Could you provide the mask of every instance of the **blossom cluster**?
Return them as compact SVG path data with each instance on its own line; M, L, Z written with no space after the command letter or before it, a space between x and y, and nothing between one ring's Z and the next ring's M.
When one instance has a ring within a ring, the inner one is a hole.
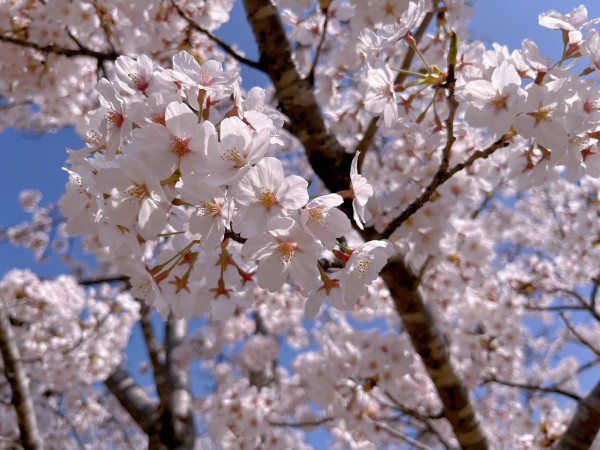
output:
M458 210L472 210L500 185L507 181L516 191L553 182L564 174L573 182L585 175L600 176L600 158L598 148L598 42L597 19L588 18L586 7L579 6L566 15L553 10L539 16L540 25L557 31L558 41L562 38L563 52L555 62L545 57L533 40L525 39L521 48L512 51L498 44L488 48L481 42L468 39L466 24L472 13L471 7L463 1L452 2L440 10L437 32L424 35L416 46L411 33L436 7L429 2L421 1L386 2L375 0L361 3L333 1L326 10L313 10L302 2L281 2L286 20L292 27L291 37L297 41L296 59L301 62L306 59L301 54L318 48L320 34L312 32L314 28L328 34L328 45L322 47L321 59L326 62L315 71L316 93L337 138L350 153L367 137L375 121L377 155L367 154L362 169L376 193L366 207L377 232L393 232L391 239L416 270L434 253L444 238L455 233L451 218ZM450 167L468 163L468 171L458 172L436 190L429 203L419 209L397 229L387 229L397 216L420 197L442 166L445 146ZM457 106L448 101L447 86L450 65L453 70L453 94ZM455 141L448 147L448 120L452 122ZM410 67L402 68L411 50L415 52ZM486 162L479 161L478 152L489 151ZM449 53L452 45L457 47L456 60ZM348 26L341 26L337 18L348 20ZM324 29L325 15L332 20ZM459 38L453 44L450 30Z
M116 82L102 80L97 87L102 107L89 114L86 135L87 149L71 152L67 192L58 204L67 219L66 230L71 235L84 234L98 242L98 252L108 255L122 273L130 277L133 295L147 300L165 315L169 310L183 318L210 312L215 319L226 319L239 307L248 307L248 293L254 284L274 293L290 278L310 299L309 311L313 317L327 295L337 308L350 309L369 283L375 279L391 253L391 243L382 240L365 243L352 250L345 247L336 249L336 239L350 232L351 222L337 207L345 201L340 194L328 194L309 199L308 182L298 175L286 175L281 160L271 156L273 147L282 143L279 133L283 120L280 114L265 105L265 91L256 87L243 96L239 88L237 72L226 71L218 61L200 61L184 51L174 56L171 69L163 69L143 55L134 60L123 56L116 60ZM357 169L358 152L350 172L351 187L341 194L353 200L356 224L361 227L368 216L364 206L374 191ZM343 267L330 278L318 260L335 250L343 260Z
M43 376L36 377L56 389L65 390L75 381L84 381L88 383L105 378L120 362L121 354L112 350L122 348L127 344L130 329L138 318L138 305L126 294L120 294L107 286L100 290L86 293L73 277L62 276L54 280L42 281L29 271L14 270L8 273L0 283L0 291L13 320L19 324L16 339L22 342L21 356L32 365L31 370L38 370ZM86 376L80 380L70 379L71 375ZM78 372L69 369L78 366ZM114 333L118 329L124 333Z
M144 41L135 58L121 56L96 89L100 106L77 125L88 147L70 153L67 192L60 203L69 235L85 235L85 245L114 270L128 276L132 294L177 317L209 315L211 319L174 349L173 359L181 369L199 360L214 380L215 392L203 394L193 404L218 447L308 448L301 431L324 425L338 446L358 449L404 445L409 435L425 445L453 448L459 445L443 412L445 408L396 311L405 298L392 298L378 274L394 251L412 268L464 386L478 393L471 400L493 442L503 448L537 449L552 446L567 427L572 409L556 396L581 397L581 374L598 366L600 330L598 319L599 207L598 33L583 6L564 15L554 11L540 15L540 25L557 30L565 50L556 63L543 57L535 43L526 39L517 51L465 39L470 8L466 1L328 1L278 0L300 70L314 76L315 92L330 130L353 157L346 190L332 194L316 179L305 156L294 158L300 143L286 132L283 115L270 106L269 94L260 88L242 91L234 64L223 64L194 49L175 53L170 45L156 57L160 39ZM351 216L356 228L391 237L364 242L352 230ZM26 193L22 200L25 207L40 212L35 193ZM203 15L188 1L186 11L201 22ZM568 354L572 344L586 349L580 358ZM48 213L40 213L40 230L47 231ZM98 378L117 362L104 362ZM11 240L27 243L15 228ZM176 11L164 10L168 26ZM334 308L320 312L326 297ZM398 224L397 219L412 208L413 212ZM321 55L311 74L312 57ZM435 11L436 26L427 25ZM304 317L316 318L308 328ZM169 34L170 44L182 42Z
M115 409L114 401L107 401L101 398L93 387L94 383L105 380L122 361L123 355L122 351L127 345L132 328L139 317L139 304L128 295L106 285L98 289L84 290L72 276L65 276L43 281L27 270L12 270L0 282L0 296L8 312L16 345L32 391L36 399L34 405L40 421L41 431L48 439L65 443L71 440L72 430L69 420L73 420L82 434L103 434L102 430L115 414L121 414L120 408ZM18 429L13 408L9 401L0 408L0 433L6 437L18 436ZM0 380L1 394L9 399L8 384L3 375Z
M171 3L160 0L125 2L119 0L101 1L88 1L54 0L50 2L34 2L20 0L0 3L0 68L3 74L0 84L0 129L11 127L28 130L32 128L41 132L50 129L58 129L67 125L81 125L86 113L95 107L98 97L94 90L100 74L109 72L110 63L120 54L152 53L159 60L165 61L180 48L186 47L205 55L217 55L223 59L222 53L217 52L206 36L191 29L187 19L193 20L208 31L213 31L227 21L234 2L229 0L208 3L203 1L187 0L179 2L180 11Z

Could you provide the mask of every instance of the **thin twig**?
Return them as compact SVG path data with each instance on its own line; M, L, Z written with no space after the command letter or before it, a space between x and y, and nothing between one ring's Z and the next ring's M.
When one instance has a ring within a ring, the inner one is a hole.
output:
M104 33L107 42L111 49L113 53L117 53L115 46L111 38L113 34L109 27L108 23L106 21L101 7L97 4L97 0L93 0L92 3L95 12L99 20L100 26Z
M164 362L161 356L161 345L156 337L152 323L151 316L152 311L150 306L148 306L144 300L139 300L140 306L140 326L150 359L157 389L160 399L168 397L169 388L166 376Z
M523 308L529 311L552 312L561 311L584 311L588 309L581 306L565 305L547 306L546 307L542 306L526 305Z
M371 420L374 425L385 431L392 436L397 438L405 442L415 448L419 450L432 450L431 448L413 439L407 435L394 428L383 422L375 420Z
M483 384L491 383L495 383L510 387L527 390L530 391L539 392L562 395L566 397L570 398L576 401L580 401L581 397L571 392L561 389L557 387L545 387L521 383L503 380L499 380L495 378L489 378L485 380L484 379Z
M329 21L329 11L328 7L324 10L325 18L323 26L323 30L318 44L316 49L315 56L308 74L307 74L306 78L313 87L314 85L314 76L316 68L321 54L323 50L327 35L327 29Z
M433 425L431 421L444 419L443 410L436 414L423 414L417 411L403 405L394 397L389 392L385 391L385 394L388 400L392 401L392 407L415 420L421 423L425 427L424 431L434 435L446 449L451 450L455 448L448 441Z
M367 151L370 147L373 140L378 130L378 126L377 124L380 116L372 118L363 136L356 149L361 152L358 161L358 169L360 170ZM416 53L415 49L413 47L409 47L401 65L401 69L396 77L394 81L394 85L402 85L407 77L407 72L411 65ZM417 43L421 40L428 28L433 18L433 13L427 13L424 18L423 21L413 36L416 43Z
M335 420L335 417L324 417L324 418L312 420L313 421L292 422L288 422L270 421L268 422L270 426L276 427L280 427L301 428L299 429L306 428L311 428L318 427L327 423Z
M23 106L31 105L34 103L30 101L20 101L20 102L1 104L0 105L0 111L6 111L16 107Z
M600 314L593 308L591 304L587 303L586 299L576 291L563 288L552 288L545 291L552 294L557 293L562 293L570 296L573 298L585 309L600 323Z
M73 436L80 450L85 450L85 445L73 422L61 411L61 407L55 408L51 407L49 404L44 405L49 409L65 422L70 429ZM64 397L65 396L61 396L60 403L63 403Z
M471 166L478 160L487 158L499 149L507 146L512 138L512 134L506 134L497 141L484 150L475 151L466 161L457 164L447 171L438 171L434 176L432 180L420 196L407 206L398 217L391 222L381 236L385 239L390 237L393 232L399 227L409 218L426 204L430 200L437 188L457 173Z
M102 277L85 279L78 281L78 284L82 286L91 286L99 284L107 283L124 282L128 282L130 278L128 276L116 275L108 275Z
M99 63L106 61L115 61L120 55L113 51L106 53L99 52L88 48L70 49L53 44L47 45L41 45L33 42L25 41L5 35L0 35L0 42L4 42L13 44L47 53L50 53L67 57L74 57L85 56L97 59Z
M2 357L4 365L4 374L9 383L12 394L12 403L15 409L19 428L21 445L27 450L43 450L43 443L39 431L27 375L21 361L15 337L10 324L4 300L0 297L0 353Z
M266 73L266 70L261 63L249 59L236 52L232 47L208 30L199 25L198 23L189 18L177 3L176 0L171 0L171 2L179 14L188 24L191 28L203 34L218 45L220 48L232 57L239 62L262 72Z
M592 310L596 311L596 304L597 296L600 285L600 273L592 280L594 284L590 294L590 305L592 309Z
M564 313L561 312L560 315L567 328L575 337L582 344L590 349L596 356L600 357L600 350L596 349L589 340L588 340L581 335L570 322Z

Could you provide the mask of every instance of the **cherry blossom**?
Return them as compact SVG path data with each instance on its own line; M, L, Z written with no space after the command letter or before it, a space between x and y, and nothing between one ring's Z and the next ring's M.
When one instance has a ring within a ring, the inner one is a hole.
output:
M497 138L510 130L515 116L522 112L525 99L525 94L521 87L521 80L513 64L505 60L501 65L494 70L491 76L491 81L483 80L475 80L468 83L464 89L464 96L469 98L468 107L465 113L465 118L471 126L477 127L486 126L492 137Z
M376 61L374 67L369 67L367 71L367 91L365 96L364 105L366 111L372 114L382 114L385 125L391 128L398 117L397 102L394 83L394 77L389 67L388 67L380 61Z
M256 166L249 170L236 186L234 198L240 208L233 219L233 229L245 237L251 237L264 229L269 219L283 214L287 211L294 211L305 205L308 201L307 182L299 176L293 175L284 178L283 167L280 161L274 158L265 157Z
M363 229L363 225L370 219L370 214L365 206L371 196L373 196L373 187L368 183L367 179L358 173L358 159L361 152L357 152L353 158L350 173L353 199L352 204L354 212L353 218L359 228Z
M323 247L319 243L314 241L310 235L304 232L299 224L291 218L274 218L269 221L267 232L253 236L243 245L242 254L249 259L259 259L259 263L256 275L258 284L271 292L277 291L286 280L288 273L305 289L310 289L315 282L318 274L317 265L317 256Z
M351 229L351 224L348 218L339 210L334 207L343 204L343 198L337 194L328 194L316 198L307 203L301 214L301 222L304 229L312 234L323 243L324 246L330 250L334 248L336 238L343 236Z
M339 274L340 278L339 280L341 288L345 291L345 297L347 302L351 302L359 296L364 294L367 287L376 278L388 259L394 252L390 242L382 241L370 241L353 250L351 255L343 270Z
M540 25L560 32L555 61L546 57L532 39L512 51L498 43L481 42L469 36L470 1L244 1L259 54L252 58L217 29L228 20L234 1L55 2L16 1L0 3L0 125L44 132L72 124L84 141L80 150L68 150L66 191L56 206L30 190L20 196L27 221L0 229L0 241L32 250L38 260L58 256L75 275L41 280L29 271L13 270L0 281L0 346L3 350L0 395L15 402L0 403L0 439L10 446L24 446L28 433L59 449L102 445L112 448L311 448L317 428L337 448L596 448L597 425L585 413L600 397L591 375L598 365L599 220L598 23L582 5L569 12L550 11L539 16ZM267 74L271 84L264 88L247 86L248 68ZM25 383L13 383L11 364L20 367ZM94 265L79 257L81 250L96 257Z

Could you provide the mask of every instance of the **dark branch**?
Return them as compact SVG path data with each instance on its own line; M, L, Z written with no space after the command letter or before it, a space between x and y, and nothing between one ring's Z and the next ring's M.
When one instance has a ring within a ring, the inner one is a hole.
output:
M454 166L448 170L438 170L430 183L426 188L421 195L406 207L399 216L390 223L382 234L382 238L389 238L393 233L400 226L427 203L435 193L436 189L457 173L473 165L477 160L487 158L499 149L508 145L512 135L507 134L484 150L475 151L467 160Z
M0 297L0 351L4 365L4 374L8 381L12 392L12 403L15 408L20 434L20 442L25 450L43 450L43 444L39 432L27 375L22 364L14 335L13 335L4 300Z
M599 381L585 399L580 400L572 420L554 450L586 450L590 448L600 430L600 383Z
M69 49L54 44L42 45L32 42L22 40L8 36L0 35L0 42L4 42L40 51L45 53L49 53L69 57L81 57L85 56L97 59L99 64L108 61L115 61L120 55L114 51L106 53L99 52L82 46L77 49Z
M129 277L120 275L114 275L112 276L106 276L95 278L91 278L78 281L78 285L79 284L83 286L89 286L106 283L127 282L129 281Z
M314 59L306 78L313 87L314 85L314 77L316 68L318 64L319 59L323 50L327 35L327 30L329 19L328 6L324 10L325 18L323 26L323 30L318 44L316 50Z
M536 392L551 394L556 394L564 396L572 399L576 401L582 400L579 396L571 392L561 389L557 387L546 387L510 381L503 380L499 380L495 378L489 378L483 382L483 384L492 383L500 384L505 386Z
M136 381L122 368L118 367L104 382L110 392L116 397L119 402L132 418L145 433L149 435L153 433L154 423L156 421L157 405L148 395L144 389L138 385Z
M171 0L172 3L181 17L186 21L191 28L203 34L218 45L223 50L237 61L255 69L266 73L264 66L260 63L249 59L236 52L232 47L215 35L210 32L188 17L175 0Z

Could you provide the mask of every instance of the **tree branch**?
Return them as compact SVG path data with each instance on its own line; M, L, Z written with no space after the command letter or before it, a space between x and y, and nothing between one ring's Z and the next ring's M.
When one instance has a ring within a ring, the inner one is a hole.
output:
M557 387L545 387L534 385L509 381L499 380L495 378L489 378L484 381L484 384L489 383L495 383L500 384L504 386L516 388L525 390L529 391L540 392L548 394L556 394L564 396L572 399L576 401L580 401L581 399L579 396L571 392L561 389Z
M85 56L97 59L99 64L105 61L115 61L120 55L114 51L107 53L100 52L81 46L77 49L69 49L54 44L42 45L32 42L22 40L8 36L0 35L0 42L5 42L47 53L50 53L67 57L72 57Z
M382 238L389 238L393 233L400 226L427 203L435 193L436 189L457 173L473 165L477 160L487 158L497 150L508 145L512 135L507 133L497 141L484 150L475 151L467 160L454 166L450 169L446 170L441 166L434 176L432 180L420 196L406 207L399 216L390 223L382 234Z
M366 152L370 147L373 140L378 130L378 123L380 116L372 118L363 137L359 143L356 150L361 152L359 157L358 166L359 171L360 171ZM410 68L416 52L414 47L409 47L400 68L401 69L394 80L394 85L402 85L408 76L407 72ZM433 18L433 13L427 13L418 29L415 33L413 37L416 43L419 43L427 30Z
M267 72L275 88L277 100L283 111L290 119L290 130L303 144L315 173L324 181L332 192L348 189L350 185L349 170L353 155L348 154L328 129L309 80L302 78L298 72L292 56L292 50L276 6L270 0L244 0L248 21L252 28L258 44L261 64L267 68Z
M160 356L161 348L160 344L156 338L151 319L152 310L146 303L144 300L139 300L141 306L140 311L140 325L149 356L152 367L157 390L160 399L167 398L170 389L165 371L165 366Z
M218 37L199 25L198 23L189 18L177 3L176 0L171 0L171 2L181 17L185 20L192 29L201 33L217 44L220 48L232 57L239 62L262 72L266 72L265 68L258 62L253 61L241 55L225 42Z
M346 153L343 147L328 130L309 81L301 78L294 64L290 45L276 6L270 0L244 0L247 16L258 43L261 58L275 87L277 98L284 113L290 118L290 129L303 145L313 169L332 193L349 188L349 173L353 155ZM478 421L467 389L450 359L448 347L433 319L418 288L418 276L398 257L387 263L382 273L407 331L429 374L444 405L444 416L448 419L461 446L466 450L489 449L488 439ZM477 159L491 154L497 147L493 147L486 152L477 152L449 176L473 163ZM371 231L367 231L363 236L376 235ZM505 145L502 141L497 148Z
M108 283L124 282L128 282L130 278L126 276L118 275L109 275L101 277L84 279L77 282L82 286L91 286L99 284Z
M570 331L581 344L585 346L596 355L600 357L600 350L595 347L591 342L581 335L570 322L567 316L563 312L559 312L560 316L568 330Z
M306 77L306 79L310 82L311 86L314 86L314 77L316 68L323 50L327 35L327 29L329 21L329 5L327 5L323 8L323 12L325 16L322 33L319 42L316 47L315 56L310 69Z
M322 425L336 420L336 418L327 416L322 418L310 421L294 422L289 422L269 421L269 425L276 427L306 428L311 429Z
M165 328L165 360L164 364L166 375L168 390L165 397L161 397L161 412L160 429L157 435L151 436L149 448L164 449L193 449L196 435L194 425L194 417L192 405L192 398L187 367L177 367L176 363L173 358L173 351L183 340L187 333L187 322L181 319L177 319L171 314L167 320Z
M594 278L592 280L594 283L590 295L590 303L591 309L595 311L596 307L596 301L598 292L600 285L600 274L599 274Z
M154 424L157 418L157 404L151 399L143 388L139 386L136 382L123 368L119 367L103 382L108 389L117 399L123 407L146 434L151 435L154 431Z
M19 427L21 444L25 450L43 450L43 444L39 432L27 376L21 361L19 353L9 320L4 300L0 297L0 349L4 365L4 374L10 385L12 393L12 403L15 408Z
M375 427L377 427L385 431L390 435L405 442L411 446L411 448L415 448L419 450L432 450L431 448L421 443L398 430L383 422L371 419L371 421Z
M574 415L567 429L563 434L554 450L586 450L590 448L597 435L600 430L600 380L588 395L587 397L579 401Z
M389 260L381 273L382 277L393 295L394 304L401 317L404 328L411 338L413 346L420 356L442 402L443 406L443 415L449 421L460 444L463 449L485 449L489 448L487 437L482 429L469 397L468 390L450 358L449 350L444 336L437 326L434 319L426 305L419 288L420 280L406 265L399 255Z
M435 414L423 414L413 409L407 407L403 405L388 392L385 392L386 397L392 402L392 407L404 414L419 422L424 426L423 433L429 433L435 436L446 449L453 450L454 448L440 432L433 425L432 421L445 418L442 412Z

